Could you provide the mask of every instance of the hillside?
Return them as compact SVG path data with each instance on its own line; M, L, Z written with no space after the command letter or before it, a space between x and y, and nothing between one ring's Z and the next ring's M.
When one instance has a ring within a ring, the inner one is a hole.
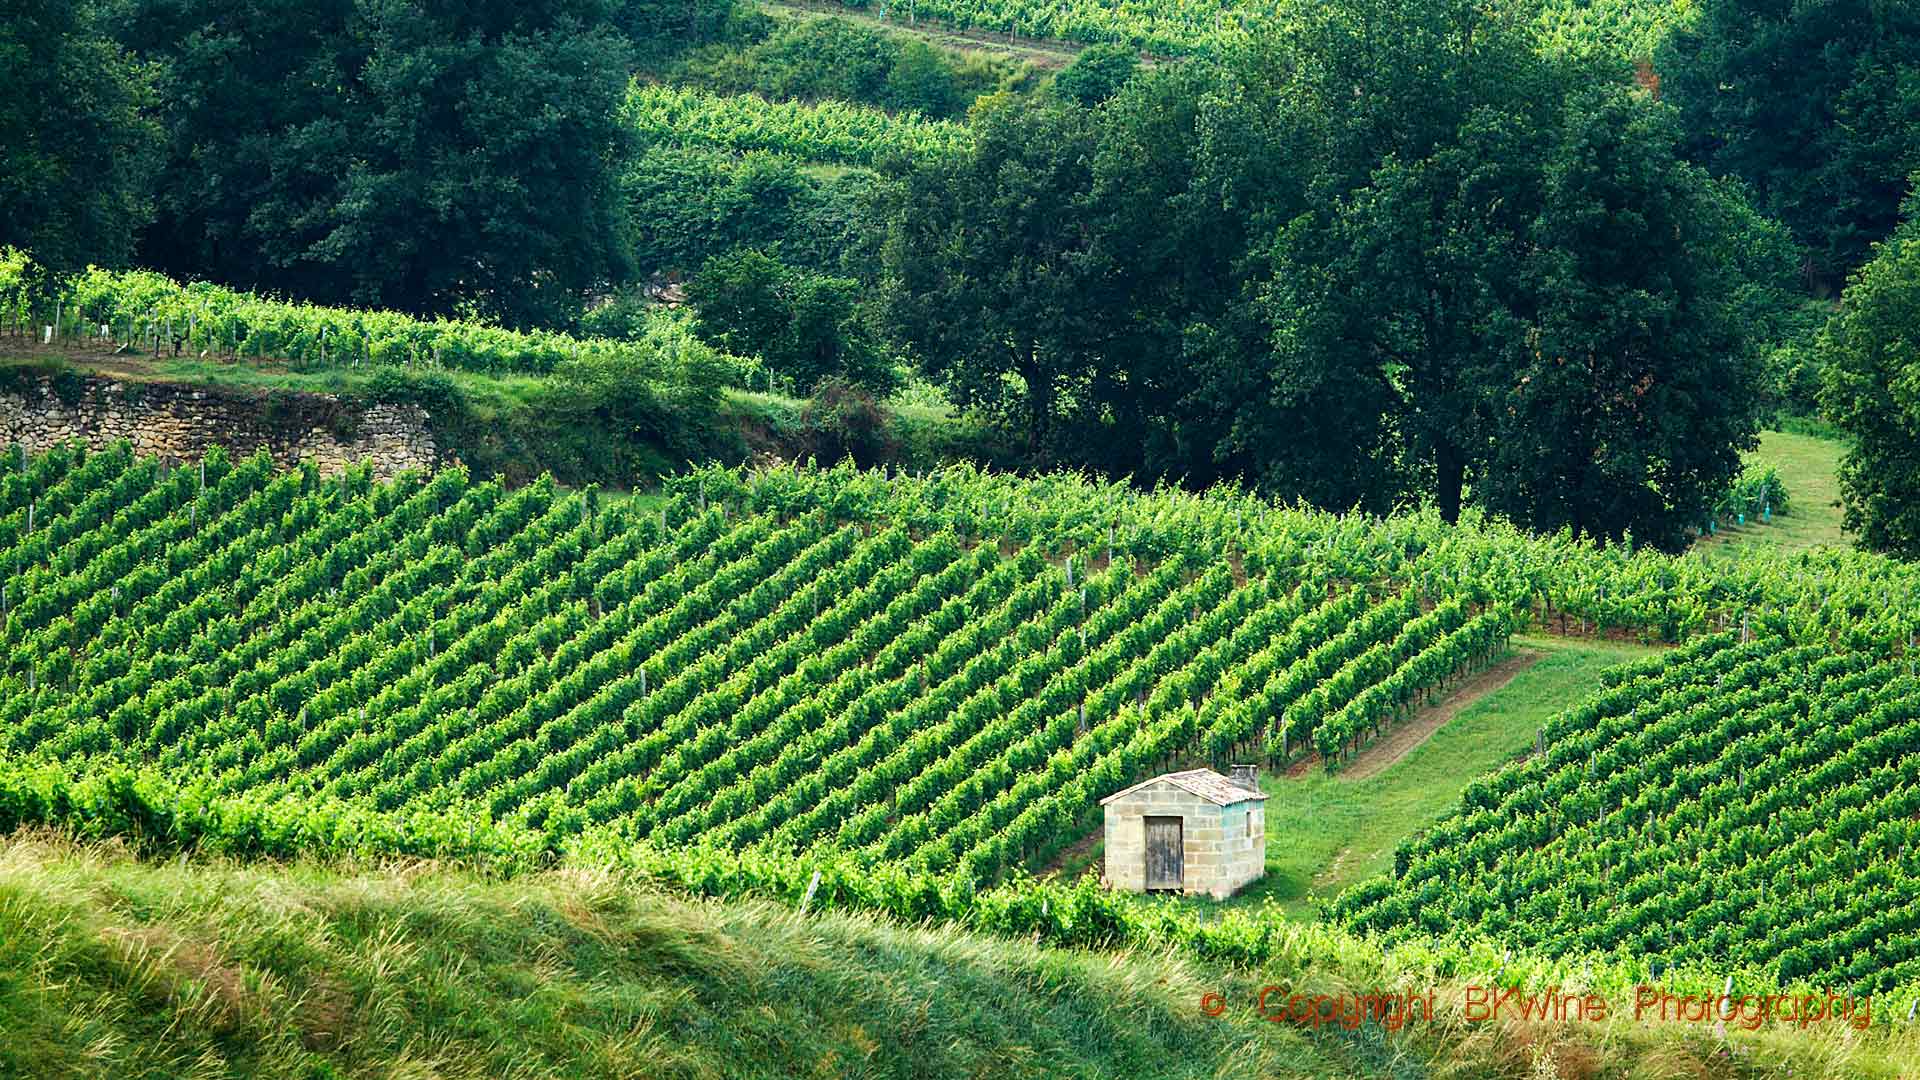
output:
M19 836L0 845L0 1076L46 1077L817 1077L1112 1076L1328 1080L1490 1075L1747 1077L1897 1078L1914 1054L1911 1033L1818 1028L1802 1033L1732 1031L1733 1055L1684 1024L1475 1023L1463 1019L1461 983L1410 967L1398 977L1436 990L1436 1019L1396 1030L1262 1023L1249 1003L1272 980L1308 994L1368 993L1384 976L1363 954L1248 972L1158 953L1084 953L974 935L939 926L903 927L861 915L801 914L769 902L689 902L629 876L572 868L502 882L426 862L381 866L136 861L114 848ZM1237 1004L1216 1019L1200 1008L1210 992Z
M7 474L8 666L0 722L7 751L61 760L148 763L208 778L218 794L305 794L404 810L468 810L564 836L607 825L634 839L796 849L815 845L989 880L1058 846L1098 799L1179 755L1259 753L1281 766L1313 749L1334 762L1443 679L1491 656L1511 627L1511 611L1476 599L1474 584L1434 593L1335 580L1289 541L1232 564L1172 553L1152 563L1068 555L1056 567L1045 546L980 544L953 528L868 527L816 512L738 513L700 497L645 516L538 484L512 492L450 472L386 487L275 472L264 458L171 473L114 452L43 457Z
M424 865L385 868L144 864L110 853L35 840L0 845L0 1075L52 1078L220 1076L337 1077L769 1077L1090 1076L1296 1078L1366 1075L1343 1046L1268 1024L1222 1023L1198 1012L1200 995L1228 984L1222 973L1175 960L1079 955L844 916L803 917L774 905L687 902L606 873L564 870L506 884Z
M1752 704L1809 726L1783 749L1819 753L1829 687L1809 674L1853 673L1831 704L1894 730L1910 690L1899 676L1919 609L1912 572L1862 555L1748 555L1727 566L1414 518L1377 521L1277 509L1244 496L1138 495L1068 477L1026 482L953 469L919 479L842 470L694 471L659 506L609 505L541 483L511 491L452 471L385 484L275 470L265 457L169 471L120 451L0 460L0 565L6 565L0 738L18 773L0 786L0 823L55 824L175 847L254 853L475 854L520 868L558 857L629 863L701 893L799 897L813 868L828 872L821 903L1008 928L1005 903L1041 905L1010 924L1081 944L1183 940L1190 932L1144 909L1063 892L1051 916L1013 871L1042 866L1086 831L1100 796L1183 761L1334 770L1447 684L1493 661L1516 625L1691 640L1682 652L1641 661L1633 681L1546 723L1550 760L1563 764L1594 720L1635 705L1663 677L1695 708L1620 745L1663 745L1672 724L1745 726ZM1738 743L1757 801L1853 806L1846 836L1908 830L1901 757L1874 771L1765 769ZM1853 933L1871 952L1827 949L1762 970L1778 986L1839 976L1887 990L1911 982L1913 928L1895 921ZM1646 807L1680 815L1658 827L1676 836L1708 803L1678 808L1663 757L1588 748L1619 814L1597 827L1647 836ZM1779 940L1757 924L1678 940L1642 940L1634 962L1755 965ZM1473 928L1563 957L1610 951L1609 938L1518 933L1471 892L1436 930ZM1471 820L1428 831L1395 864L1440 867L1503 842ZM1251 963L1271 955L1259 911L1199 933ZM1642 898L1529 862L1490 896L1555 874L1587 904ZM1635 868L1654 883L1695 864L1693 848L1646 852ZM1471 813L1492 812L1489 792L1519 790L1524 765L1465 791ZM1772 901L1818 925L1823 884ZM1856 883L1902 895L1904 878L1882 866ZM1511 826L1537 841L1569 822L1557 816ZM1752 661L1733 691L1714 680L1736 656ZM1004 880L1012 891L989 903L974 891Z
M1911 653L1898 657L1705 639L1679 654L1612 674L1607 692L1556 717L1542 733L1546 751L1469 784L1455 812L1396 853L1392 878L1360 886L1336 907L1356 925L1393 935L1477 929L1520 945L1557 953L1619 951L1676 960L1709 958L1786 980L1810 976L1872 995L1920 981L1920 689Z
M1417 1080L1920 1080L1920 260L1920 3L1890 0L742 0L272 5L205 0L29 0L0 25L0 1079L1126 1077Z

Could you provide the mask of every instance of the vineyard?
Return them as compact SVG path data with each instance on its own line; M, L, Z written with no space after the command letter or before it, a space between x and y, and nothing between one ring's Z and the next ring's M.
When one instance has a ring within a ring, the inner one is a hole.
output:
M0 826L40 821L171 846L260 854L344 851L469 856L512 867L571 857L630 863L697 893L796 897L1037 934L1065 943L1178 942L1251 963L1301 945L1263 915L1212 922L1020 878L1087 832L1098 797L1181 762L1341 763L1439 688L1501 656L1509 633L1530 621L1597 633L1619 598L1651 616L1633 629L1649 639L1677 627L1687 646L1620 673L1603 693L1548 725L1537 755L1473 786L1457 816L1407 845L1396 877L1349 893L1339 912L1360 928L1398 935L1471 932L1554 957L1605 957L1621 980L1634 971L1616 947L1696 970L1731 961L1772 984L1839 978L1878 991L1915 982L1914 711L1912 574L1864 556L1751 558L1729 568L1417 517L1373 521L1278 508L1233 492L1140 494L1062 474L1026 481L954 468L918 477L851 470L694 471L675 478L665 506L642 511L538 483L511 490L451 470L385 485L215 456L187 468L79 449L0 459Z
M4 478L5 654L0 730L6 753L82 765L143 764L205 779L212 794L328 799L388 811L466 812L564 837L603 828L630 839L795 851L824 846L866 861L989 881L1074 839L1097 798L1182 755L1264 754L1281 762L1317 749L1330 765L1447 678L1494 655L1511 629L1511 610L1470 596L1429 597L1401 584L1345 582L1299 566L1236 576L1227 560L1048 557L1043 546L980 543L957 531L839 521L822 509L753 513L701 496L637 517L539 483L511 492L449 472L387 488L273 471L263 459L167 472L121 452L15 457Z
M870 167L890 156L921 158L950 153L966 146L971 136L965 125L836 101L808 102L771 102L753 94L725 95L697 89L634 82L622 113L625 124L645 142L721 149L737 152L760 151L780 154L811 163Z
M569 361L616 362L636 377L663 386L685 382L693 366L713 368L742 387L751 379L751 362L720 354L696 340L682 322L665 313L655 316L646 334L636 341L584 338L548 331L517 331L460 320L417 318L391 311L339 308L281 301L202 282L182 284L155 272L90 269L43 288L38 271L21 253L0 251L0 321L10 333L40 342L71 341L119 349L138 355L204 355L224 359L273 359L309 366L444 368L507 375L547 375Z
M1673 960L1714 959L1788 980L1805 978L1877 994L1920 979L1920 686L1912 656L1886 657L1714 635L1688 646L1680 657L1617 671L1604 693L1556 718L1542 735L1546 752L1471 784L1457 812L1396 853L1395 876L1357 888L1340 905L1353 924L1394 936L1470 928L1553 953L1621 951Z
M958 29L999 31L1015 43L1024 38L1090 43L1120 42L1159 56L1204 55L1230 48L1250 31L1286 18L1289 5L1273 0L1228 3L1224 0L1157 0L1150 4L1124 4L1103 0L1084 0L1078 3L1044 3L1033 0L910 0L906 3L873 3L868 0L841 0L848 10L874 12L896 25L912 27L929 20ZM1582 48L1608 47L1632 58L1646 57L1669 25L1692 7L1675 0L1560 0L1542 5L1541 20L1544 39L1553 47L1576 40Z

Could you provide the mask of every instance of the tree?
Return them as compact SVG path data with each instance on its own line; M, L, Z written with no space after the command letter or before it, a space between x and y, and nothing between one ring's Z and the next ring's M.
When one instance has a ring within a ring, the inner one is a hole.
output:
M858 281L794 268L756 249L743 249L711 259L689 286L689 298L697 314L697 330L704 339L737 354L759 356L777 373L790 379L802 393L810 393L828 380L884 394L895 388L894 372L866 327L860 306L863 289Z
M1090 113L1075 106L989 97L975 110L973 144L967 152L936 160L906 176L883 251L885 277L880 307L882 325L963 408L980 408L1023 430L1029 455L1044 457L1065 411L1079 404L1118 327L1103 319L1097 298L1105 269L1094 249L1087 207L1095 135Z
M1812 255L1806 270L1816 284L1831 292L1896 225L1907 176L1920 166L1920 6L1900 0L1704 0L1696 19L1678 29L1658 57L1664 92L1681 110L1692 157L1716 173L1740 176L1756 188L1762 209L1784 221Z
M1070 101L1085 107L1092 107L1102 104L1118 93L1139 69L1138 55L1126 45L1105 43L1088 46L1054 76L1051 84L1053 92Z
M887 76L884 103L894 108L914 110L933 117L955 116L963 113L967 103L956 79L954 71L941 52L925 42L911 39L900 43L897 54Z
M1483 462L1491 435L1488 391L1522 356L1525 310L1521 277L1530 209L1539 203L1539 172L1554 103L1564 84L1536 53L1528 28L1514 13L1459 0L1410 7L1392 0L1354 0L1309 12L1292 41L1294 79L1313 196L1272 245L1270 282L1261 289L1261 317L1271 328L1276 389L1320 383L1343 393L1322 407L1352 409L1358 400L1381 416L1362 430L1368 443L1393 435L1373 476L1349 475L1371 507L1430 493L1447 520L1457 519L1475 466ZM1295 413L1312 408L1296 398L1288 406Z
M1277 234L1260 317L1272 330L1271 387L1340 387L1323 409L1378 408L1380 427L1359 427L1369 443L1385 430L1397 436L1398 468L1340 478L1364 494L1397 482L1408 496L1431 496L1450 521L1471 501L1534 528L1616 537L1628 531L1670 548L1685 543L1687 527L1732 477L1755 429L1757 348L1738 318L1763 259L1743 253L1757 226L1739 196L1681 160L1673 118L1646 95L1619 84L1590 85L1590 65L1563 69L1534 51L1526 28L1462 2L1403 10L1386 0L1355 0L1296 37L1316 199ZM1287 473L1313 465L1271 421L1255 429L1287 448ZM1309 410L1300 400L1250 392L1249 402L1287 401L1293 414Z
M39 264L56 273L80 269L90 263L122 264L132 255L134 237L152 215L148 185L160 140L160 129L151 118L153 73L109 38L100 11L91 0L25 0L0 20L0 167L0 244L29 248Z
M789 270L777 260L756 249L743 249L711 259L689 284L688 298L696 314L696 328L703 339L738 355L769 358L777 354L791 318L784 292Z
M1607 87L1573 96L1543 162L1538 207L1529 221L1521 278L1524 352L1500 385L1488 386L1491 441L1475 486L1481 504L1534 529L1616 538L1627 532L1671 551L1685 547L1693 526L1741 471L1740 452L1753 447L1760 403L1759 345L1742 317L1744 227L1752 214L1739 192L1678 159L1675 118L1637 96Z
M1165 65L1139 74L1099 110L1090 228L1103 274L1085 299L1111 333L1105 362L1088 385L1092 402L1074 435L1080 462L1146 480L1168 479L1197 485L1242 479L1323 506L1386 510L1398 489L1377 378L1295 350L1282 357L1260 299L1273 281L1272 249L1276 232L1307 209L1309 173L1302 151L1305 116L1289 97L1289 58L1271 42L1216 64Z
M556 0L425 6L394 0L332 0L300 5L204 0L132 0L123 40L167 68L168 154L159 178L159 219L142 241L144 259L183 276L204 275L313 298L430 313L473 312L518 324L563 321L579 293L621 275L625 250L613 171L625 136L616 116L626 88L629 50L601 0Z
M1876 250L1875 257L1853 276L1844 294L1841 309L1829 323L1820 345L1825 378L1821 401L1829 416L1854 439L1840 469L1845 524L1864 547L1908 558L1920 558L1920 198L1909 204L1908 223Z

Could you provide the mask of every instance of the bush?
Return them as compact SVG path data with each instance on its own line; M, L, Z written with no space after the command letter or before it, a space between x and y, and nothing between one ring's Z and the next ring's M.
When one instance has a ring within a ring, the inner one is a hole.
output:
M1094 107L1113 97L1136 73L1139 67L1137 54L1130 47L1111 43L1087 47L1071 63L1056 74L1051 84L1054 94L1085 107Z
M849 458L866 467L891 459L893 448L889 435L890 417L882 406L860 386L835 378L821 383L803 411L802 418L809 431L813 457L823 461L837 461Z
M1716 516L1730 516L1742 514L1758 519L1767 509L1774 513L1787 513L1789 508L1788 491L1774 466L1748 465L1715 507Z
M689 298L696 314L695 328L704 340L735 353L759 356L774 373L789 380L796 392L809 395L832 379L882 395L892 390L898 380L861 313L862 286L856 280L811 272L790 266L758 249L743 249L710 260L689 286Z
M1843 306L1828 324L1820 345L1824 383L1821 400L1827 416L1854 441L1840 468L1845 527L1859 534L1862 547L1907 558L1920 557L1920 392L1920 360L1912 345L1920 336L1920 197L1908 203L1908 221L1894 238L1876 248L1875 258L1853 276L1845 292Z

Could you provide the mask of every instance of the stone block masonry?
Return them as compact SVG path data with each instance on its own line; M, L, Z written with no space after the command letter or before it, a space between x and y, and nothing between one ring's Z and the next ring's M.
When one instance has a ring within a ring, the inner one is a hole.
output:
M172 383L124 381L73 373L48 374L20 372L0 383L0 446L18 443L31 452L42 452L59 443L78 441L96 449L127 440L137 454L182 462L196 460L217 444L238 459L264 448L284 467L311 460L324 475L338 474L354 462L368 462L377 477L387 481L407 469L428 471L442 463L426 410L411 404L362 405L327 395L288 392L265 394Z

